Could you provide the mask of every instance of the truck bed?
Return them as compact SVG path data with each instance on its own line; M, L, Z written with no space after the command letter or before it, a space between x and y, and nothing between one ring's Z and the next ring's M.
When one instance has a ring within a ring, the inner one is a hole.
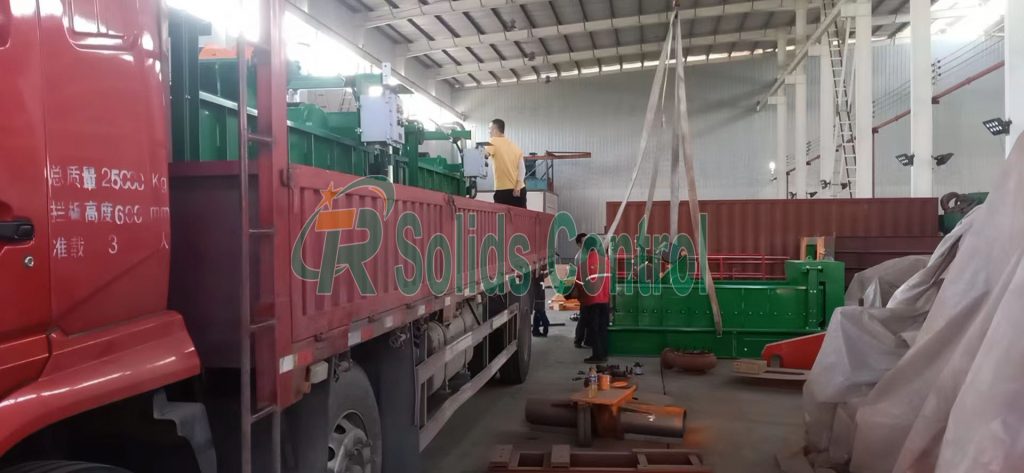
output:
M300 256L302 264L318 271L322 262L325 232L312 231L296 255L291 255L298 236L322 201L324 189L339 189L361 177L302 165L290 164L278 181L287 191L275 193L285 201L272 203L275 208L287 207L287 221L274 222L273 242L253 243L253 303L254 319L276 319L278 327L273 340L254 337L257 358L274 352L282 368L299 367L347 349L482 291L485 275L466 272L463 285L451 284L438 296L424 282L418 291L407 294L400 290L396 278L396 267L411 274L413 265L400 254L396 232L401 215L415 213L423 227L421 237L413 238L410 230L406 235L425 256L429 238L437 233L450 242L454 266L458 238L467 246L471 237L481 246L486 234L496 234L499 215L505 219L505 237L497 240L505 251L513 233L524 234L530 249L522 254L532 269L546 264L548 230L552 215L395 184L395 208L383 222L381 245L364 266L376 295L361 294L350 269L338 274L326 294L316 280L303 280L294 272L293 262L276 255ZM184 315L204 366L231 368L239 366L239 265L240 211L237 161L171 163L172 264L170 306ZM383 198L364 188L338 197L333 203L333 209L364 208L383 209ZM504 267L498 267L492 251L486 269L492 279L513 274L507 256ZM342 245L364 241L368 234L362 230L345 230L339 241ZM465 219L461 230L456 228L456 215L462 213ZM287 281L287 288L274 288L274 281ZM475 215L476 227L468 228L469 215ZM258 194L255 175L250 192ZM442 267L424 264L424 272ZM270 250L284 244L288 251Z

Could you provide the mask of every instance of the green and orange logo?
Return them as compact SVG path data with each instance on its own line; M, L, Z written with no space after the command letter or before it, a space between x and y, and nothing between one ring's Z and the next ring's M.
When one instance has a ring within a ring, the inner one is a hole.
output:
M331 295L335 278L348 270L362 295L376 295L376 290L364 265L380 251L383 235L383 223L392 213L395 203L395 192L394 185L381 176L366 176L358 179L340 189L336 189L333 182L325 189L321 190L322 199L304 224L292 247L291 264L293 273L302 280L317 281L317 295ZM358 190L368 190L380 198L383 203L383 209L367 207L351 208L335 208L336 201L343 196ZM303 258L303 249L312 231L323 234L323 249L319 268L311 267ZM367 238L360 242L340 244L342 231L361 231L367 233Z
M532 287L531 241L524 233L506 234L506 212L495 212L493 225L479 225L477 212L453 208L451 233L427 234L418 214L412 211L401 212L385 236L385 224L397 206L395 185L381 176L360 177L339 190L332 184L320 191L321 199L303 225L292 246L291 269L300 280L315 282L317 295L331 295L339 276L347 273L361 297L377 296L374 280L385 285L389 275L381 274L380 264L372 278L367 265L380 252L385 237L394 238L392 247L401 261L389 268L394 285L403 296L416 296L425 288L436 297L450 292L475 294L479 285L488 296L508 292L523 295ZM701 215L698 244L701 251L697 253L693 240L682 232L671 242L668 234L649 235L643 219L636 234L612 235L607 243L594 234L586 239L580 250L588 256L592 251L613 256L611 271L599 264L592 278L586 264L564 276L551 272L552 285L562 293L579 283L589 293L595 293L604 285L596 279L620 273L616 265L620 256L625 259L624 280L612 279L612 288L621 282L627 295L638 289L641 295L657 294L667 284L679 295L688 295L696 280L698 263L704 275L710 273L706 255L706 215ZM561 234L570 239L577 234L577 227L570 213L560 212L554 216L547 233L547 267L556 268L556 244ZM647 256L663 259L668 255L677 255L669 272L653 271L647 266L655 264ZM342 198L356 191L375 199ZM321 243L308 242L313 234L323 239ZM362 205L345 205L340 202L369 202Z

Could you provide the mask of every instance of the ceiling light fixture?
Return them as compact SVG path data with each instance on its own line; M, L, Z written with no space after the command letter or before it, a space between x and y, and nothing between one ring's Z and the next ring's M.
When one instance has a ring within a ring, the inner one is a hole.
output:
M936 166L942 166L948 163L954 155L954 153L947 153L939 155L933 157Z
M997 117L992 119L982 121L983 126L994 136L1007 135L1010 133L1010 128L1012 121Z

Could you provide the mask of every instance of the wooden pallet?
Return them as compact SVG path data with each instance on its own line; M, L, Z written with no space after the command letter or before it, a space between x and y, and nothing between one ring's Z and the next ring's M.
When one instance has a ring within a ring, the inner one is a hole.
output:
M549 301L549 309L557 311L576 311L580 310L580 302L576 299L566 299L563 295L557 294Z
M608 451L574 450L568 445L553 445L549 451L518 451L510 445L500 445L493 451L487 472L510 472L563 473L573 472L604 473L640 472L653 473L712 473L712 469L704 463L702 455L698 451L681 449L635 449L627 451Z
M749 378L794 381L806 381L808 375L810 371L806 370L769 367L767 363L763 360L754 360L745 359L733 361L733 370L735 375Z

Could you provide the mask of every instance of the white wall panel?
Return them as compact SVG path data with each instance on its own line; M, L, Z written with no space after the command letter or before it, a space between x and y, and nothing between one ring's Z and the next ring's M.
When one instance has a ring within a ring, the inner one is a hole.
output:
M584 231L602 231L604 224L604 202L622 199L634 164L648 95L653 79L653 70L576 80L556 81L549 84L533 84L514 87L458 91L452 95L454 106L469 113L475 141L484 139L488 122L497 116L507 121L507 135L525 151L591 151L592 159L558 161L555 170L556 190L560 197L560 208L571 212ZM753 105L765 86L765 78L774 75L774 59L767 57L737 63L696 66L687 69L687 91L694 131L698 188L703 198L716 199L771 197L767 163L774 158L774 114L753 113ZM662 155L660 179L655 199L668 199L668 161L672 122L668 118L663 129L659 121L651 137L647 165L643 166L631 199L645 199L653 156Z
M1002 161L1003 141L989 134L981 124L984 119L1000 116L1003 104L1003 70L998 70L946 97L933 109L934 137L933 154L955 153L955 157L945 166L935 168L933 172L933 192L936 197L949 192L968 192L989 190ZM882 129L875 136L876 165L875 170L876 195L880 197L910 197L910 168L899 165L894 156L910 151L910 119L907 117ZM902 43L875 48L876 97L881 97L875 108L876 124L909 107L909 94L903 93L898 100L884 100L897 94L886 92L897 89L909 79L910 44ZM971 73L1001 59L1001 47L990 47L973 54L977 58L960 68L937 77L935 93L940 92ZM939 58L947 57L961 48L961 44L945 40L934 40L932 53Z

